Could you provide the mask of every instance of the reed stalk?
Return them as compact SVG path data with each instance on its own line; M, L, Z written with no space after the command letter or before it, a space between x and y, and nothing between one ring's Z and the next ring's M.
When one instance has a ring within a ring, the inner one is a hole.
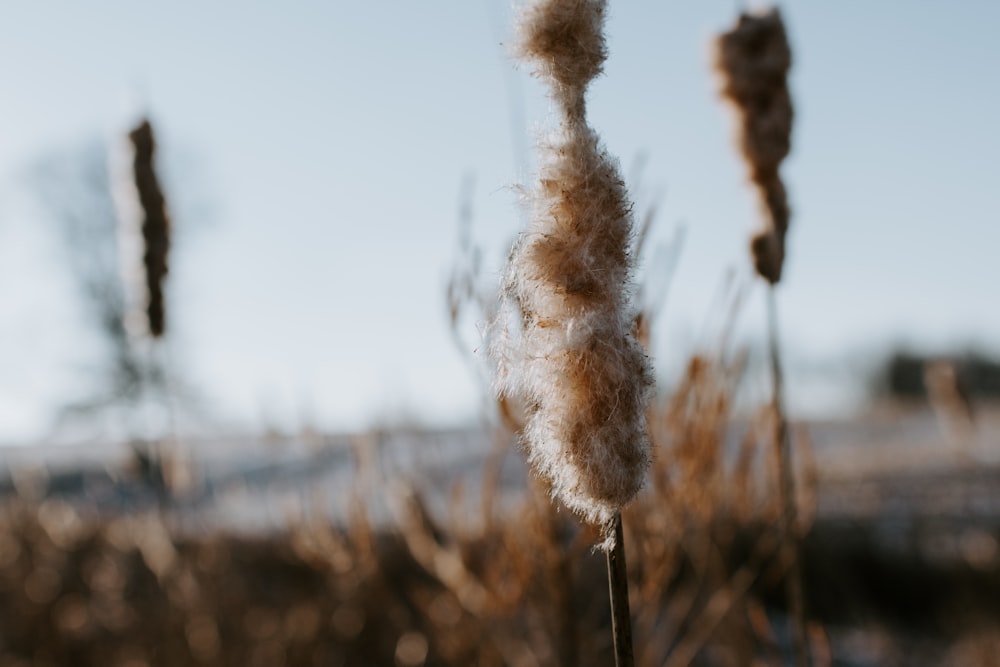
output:
M610 601L612 613L612 627L616 667L634 667L635 662L632 635L627 579L627 567L621 514L617 513L613 520L614 546L606 552L608 572Z
M805 667L809 664L803 574L801 566L801 552L798 536L798 514L795 477L792 463L791 441L784 402L784 381L778 334L775 288L770 286L767 295L769 352L772 381L772 409L775 421L774 442L779 469L779 501L782 508L782 521L785 539L782 548L782 559L788 562L786 593L789 614L791 621L792 645L796 666Z

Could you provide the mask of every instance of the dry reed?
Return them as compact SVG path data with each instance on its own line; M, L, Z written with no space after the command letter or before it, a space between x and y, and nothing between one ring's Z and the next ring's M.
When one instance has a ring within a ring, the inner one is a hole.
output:
M171 232L164 196L157 177L154 161L156 145L152 126L148 120L144 120L128 134L134 149L133 169L135 186L143 217L141 228L144 245L143 260L147 300L145 308L150 336L156 338L162 336L165 330L165 315L164 280L168 271L168 260Z
M611 520L641 489L650 460L644 413L652 378L648 360L634 334L630 298L632 211L618 168L585 120L585 91L591 79L600 73L607 52L603 32L606 2L595 0L544 0L527 7L520 26L520 54L534 64L536 74L547 82L561 118L558 130L540 146L540 174L530 196L533 218L513 249L505 279L504 298L515 312L521 328L518 340L497 350L502 361L499 377L500 393L523 397L529 409L524 435L533 468L551 483L554 496L587 521L605 528L605 548L614 544Z
M790 437L784 405L782 371L778 338L774 286L781 280L790 214L786 191L780 175L780 165L790 151L793 112L786 76L791 66L791 52L781 15L776 8L757 14L741 14L735 27L716 40L717 67L723 79L722 95L735 107L740 123L740 146L762 203L765 216L764 230L752 235L751 249L755 270L771 285L767 297L769 352L772 381L772 409L775 417L774 444L779 470L778 488L784 510L786 542L784 548L789 565L788 588L789 607L792 621L792 640L796 666L803 667L808 664L808 657L802 576L797 539L794 533L797 523L794 473L792 468Z
M793 113L786 75L791 65L791 53L782 19L777 9L756 15L742 14L735 28L719 37L716 44L717 67L723 78L722 94L738 111L740 126L740 144L743 155L750 169L750 176L758 191L766 214L766 228L752 237L751 250L755 267L760 275L773 284L780 281L785 253L785 241L790 214L786 191L779 172L781 163L789 152Z

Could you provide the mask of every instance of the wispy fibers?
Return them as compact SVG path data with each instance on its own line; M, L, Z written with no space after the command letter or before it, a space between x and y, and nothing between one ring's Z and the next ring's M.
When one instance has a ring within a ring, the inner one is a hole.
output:
M606 2L598 0L542 0L527 6L520 23L519 55L533 64L535 73L548 84L561 117L558 128L540 143L539 178L528 194L532 218L513 249L505 276L503 297L521 324L517 338L500 340L499 392L521 396L530 408L523 436L532 468L551 483L554 495L583 519L606 529L607 548L615 541L611 519L639 492L649 465L649 446L644 413L652 381L649 362L634 334L634 317L629 291L633 260L630 251L633 229L632 209L616 161L606 152L585 119L585 89L600 71L607 54L603 30Z
M775 443L779 468L779 492L783 507L783 521L786 538L784 553L789 562L787 591L795 662L801 667L808 664L803 585L797 538L797 515L794 473L791 460L791 446L783 398L783 377L778 339L775 288L782 276L790 214L786 191L780 175L780 165L790 151L793 111L786 79L792 60L784 24L777 8L756 14L741 14L734 28L718 37L716 44L716 66L723 79L722 95L736 108L739 121L741 150L761 201L764 218L764 228L751 237L751 251L755 269L770 285L767 298L770 362L772 377L772 402L775 421Z
M532 468L551 483L552 493L579 516L602 529L607 553L616 662L621 667L634 665L623 537L620 511L641 489L651 460L644 412L652 382L652 369L634 330L635 321L629 290L633 261L630 251L633 234L632 209L616 161L608 155L586 120L585 92L590 81L601 72L607 52L603 31L606 8L605 0L537 0L526 7L519 26L519 55L532 63L536 75L547 83L561 118L557 129L540 143L539 178L528 194L532 219L512 250L502 295L519 323L519 335L515 342L501 341L500 392L521 396L530 408L523 435Z
M168 257L170 245L170 224L166 211L165 199L159 184L154 165L155 141L151 124L148 120L144 120L128 134L134 149L133 169L135 186L142 211L143 262L147 297L145 308L150 337L160 338L165 330L164 280L168 270Z

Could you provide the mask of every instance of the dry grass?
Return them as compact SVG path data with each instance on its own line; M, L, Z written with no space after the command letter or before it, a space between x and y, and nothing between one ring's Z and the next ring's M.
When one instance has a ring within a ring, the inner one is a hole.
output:
M360 487L351 520L342 526L320 521L298 524L288 533L253 539L222 534L191 536L172 531L169 513L99 519L60 501L9 501L0 514L0 529L7 538L0 545L0 667L20 665L560 665L608 664L613 660L604 558L592 549L599 536L550 501L548 489L528 479L526 496L515 508L501 508L494 483L501 460L491 458L483 472L483 496L479 516L433 516L419 488L396 486L393 495L394 521L376 527L368 520ZM779 508L768 489L774 463L765 456L766 430L751 429L733 458L724 440L741 363L701 357L692 360L684 381L673 395L654 404L649 416L655 455L648 489L625 512L638 665L689 664L715 653L743 656L766 653L776 642L760 603L749 592L762 577L780 576L782 564L775 561ZM371 470L358 470L357 479L371 479ZM511 433L500 430L498 438L509 441ZM456 496L452 506L469 506Z
M0 516L0 666L51 665L507 665L568 666L612 663L610 620L603 557L591 549L597 535L550 502L547 490L532 482L517 505L502 507L495 483L500 460L486 463L481 504L455 488L449 506L481 510L435 515L419 486L379 486L374 493L392 493L393 520L375 526L366 514L368 501L359 488L350 518L340 525L321 520L301 521L284 533L252 538L225 534L189 535L175 530L169 513L98 518L61 501L7 501ZM734 387L742 371L741 357L730 359L694 357L678 390L654 404L649 419L655 454L649 485L625 514L637 665L780 665L787 646L781 589L788 564L778 555L784 539L768 413L749 426L740 443L726 443ZM804 538L806 573L814 611L834 625L810 624L814 664L988 665L996 635L989 624L999 584L994 569L934 566L914 555L903 559L880 551L879 538L825 528ZM869 658L852 663L822 662L832 652ZM359 470L357 478L371 478L371 470Z

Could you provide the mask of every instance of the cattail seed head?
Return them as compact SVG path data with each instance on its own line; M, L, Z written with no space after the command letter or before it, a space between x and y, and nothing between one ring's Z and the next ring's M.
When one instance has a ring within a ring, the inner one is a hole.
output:
M601 145L597 134L585 123L583 96L588 82L599 73L606 54L603 32L605 2L596 0L542 0L529 7L521 24L521 53L535 64L536 73L547 80L562 119L558 131L541 145L539 180L528 195L533 218L512 251L504 281L504 300L513 305L521 327L519 338L501 351L500 393L520 395L530 407L523 435L533 469L550 482L554 494L568 507L590 523L604 526L641 489L649 463L649 444L644 413L652 378L650 364L634 334L634 321L629 290L633 259L630 252L633 230L632 208L617 165ZM612 546L613 536L603 546Z
M757 272L772 284L780 281L785 251L785 238L789 223L790 215L786 192L779 173L780 164L789 153L793 112L787 84L787 74L791 65L791 53L782 19L776 8L761 14L742 14L733 30L719 36L716 42L716 66L723 79L722 95L736 107L740 123L740 144L743 155L750 169L750 176L760 195L767 218L765 229L752 237L751 250Z
M533 62L536 74L545 79L552 89L552 95L566 113L583 121L584 107L584 94L588 83L601 73L607 52L603 29L605 14L605 2L596 0L567 0L559 2L536 2L528 7L522 17L520 27L520 40L517 50L521 58Z
M143 120L129 135L134 151L133 171L136 189L143 216L141 228L144 245L143 260L148 298L146 310L150 335L155 338L162 336L165 329L164 281L168 270L168 257L170 245L170 224L166 211L165 200L156 174L154 162L155 144L152 127L148 120Z

